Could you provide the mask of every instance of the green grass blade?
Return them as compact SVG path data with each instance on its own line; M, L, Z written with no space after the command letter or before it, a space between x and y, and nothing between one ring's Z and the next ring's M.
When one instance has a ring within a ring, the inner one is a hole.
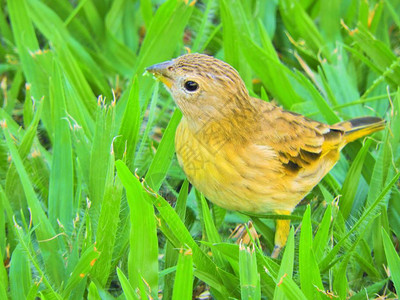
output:
M242 298L247 300L252 299L261 299L260 281L260 277L258 273L257 266L257 260L254 248L252 249L248 247L241 244L239 247L239 268L240 280L241 294Z
M345 27L348 31L349 35L360 47L370 58L374 64L386 78L389 82L396 85L400 80L400 65L399 61L393 52L381 41L375 38L363 25L359 24L355 30L350 30L349 28Z
M392 178L379 195L371 205L366 209L362 215L352 227L345 235L334 247L320 263L319 268L323 272L327 268L341 248L343 247L348 238L357 230L360 230L361 225L364 224L374 217L372 213L374 212L376 208L382 201L390 190L400 177L400 171ZM353 243L353 247L357 244Z
M370 285L367 288L363 289L354 295L349 299L353 300L362 300L375 297L382 289L387 283L387 279L383 280L381 280Z
M12 29L19 56L24 74L28 82L32 84L32 94L35 99L40 99L43 95L47 94L44 83L47 78L44 77L42 72L39 71L33 57L30 52L34 52L38 50L39 46L31 20L28 15L28 8L24 0L8 0L7 3Z
M380 278L381 275L380 274L373 263L370 262L366 259L364 258L372 255L369 253L364 257L357 253L356 252L353 256L362 269L372 278Z
M319 263L323 257L323 253L329 241L329 231L331 223L332 213L332 206L328 205L321 222L320 222L318 231L317 232L314 238L313 243L313 250L316 258Z
M23 83L24 77L23 79L23 74L21 69L18 69L12 81L11 87L10 88L7 94L7 100L4 107L7 112L11 114L16 107L18 94L20 90L20 88ZM26 95L30 97L32 95Z
M90 300L101 300L101 298L98 290L94 282L93 281L89 284L88 293L87 299Z
M354 161L353 161L344 181L341 192L342 196L339 202L340 210L344 218L347 219L351 212L351 211L356 193L362 170L366 156L372 142L372 140L367 140L357 155Z
M251 39L244 37L245 40L243 44L243 55L254 71L263 83L268 92L270 92L281 103L286 107L289 108L294 104L303 101L294 89L290 82L289 77L290 71L282 64L276 61L276 57L267 53L266 51L254 43Z
M63 291L63 298L67 298L80 282L87 279L87 276L96 262L100 254L94 245L88 247L81 256L72 273L71 273Z
M57 225L60 221L69 235L72 231L73 227L72 221L77 209L73 203L74 197L73 193L74 189L74 175L71 138L70 129L68 121L65 101L64 87L62 86L61 71L58 65L54 65L54 69L53 76L50 82L50 96L54 105L53 106L54 125L53 152L52 162L49 186L49 197L48 201L49 211L49 219L55 229Z
M1 281L0 284L0 297L3 299L7 299L7 291L6 286L4 281Z
M135 291L131 285L129 281L123 273L120 268L117 268L117 273L119 281L122 287L122 289L127 300L138 300L140 299L137 295Z
M14 209L19 208L26 212L27 206L25 197L23 194L21 195L20 191L22 188L18 173L14 165L11 165L7 172L5 184L5 190L11 205ZM22 160L26 159L29 153L32 148L35 137L37 133L38 125L42 114L43 106L43 101L37 102L37 109L33 121L26 130L18 149L18 152ZM42 176L45 174L43 171ZM7 119L7 125L9 124Z
M274 229L269 226L266 225L260 218L256 217L252 217L252 221L253 221L257 229L262 235L265 240L266 244L271 251L272 253L274 246L274 237L275 233Z
M266 275L267 277L271 279L275 286L274 288L281 288L287 298L292 300L299 299L308 299L300 288L296 283L291 277L287 276L278 277L279 267L271 258L264 256L261 249L257 247L258 256L257 257L257 261L261 260L261 264L259 264L258 268L260 272L261 278ZM264 278L264 284L267 284L269 282ZM274 292L272 292L271 297L272 297ZM264 274L260 271L263 270Z
M96 247L100 254L99 258L92 272L92 276L97 279L101 287L105 286L109 277L113 270L111 268L113 256L113 252L117 235L122 193L123 186L118 177L115 176L114 159L114 153L110 153L111 158L108 167L105 185L105 190L100 213L96 235Z
M91 151L90 162L89 188L90 194L90 200L92 204L92 212L97 218L104 195L106 175L111 158L110 154L113 137L115 114L115 104L113 101L110 106L105 104L104 100L101 97L98 102L96 121L96 128Z
M248 17L245 12L241 1L232 1L220 0L221 17L223 29L224 55L225 61L232 65L232 66L238 70L246 85L250 86L251 82L251 76L250 78L251 71L248 64L245 63L241 58L242 35L249 37L251 35L252 31L250 27L252 23L248 22Z
M199 52L201 53L200 48L201 50L201 43L203 48L205 45L206 35L213 25L212 22L213 13L212 8L215 4L215 0L207 0L205 6L206 4L206 7L201 20L201 23L196 33L196 36L194 41L193 42L192 46L192 50L194 53Z
M221 239L218 233L218 231L216 227L212 218L210 210L206 201L206 200L202 194L201 193L200 200L202 211L202 222L204 223L205 233L207 237L207 241L211 243L220 243ZM226 262L223 258L223 256L220 256L218 252L213 255L215 258L217 265L221 268L225 269L226 263Z
M336 269L335 267L333 274L334 274L333 289L338 295L341 299L346 299L348 295L349 285L346 272L349 261L351 257L352 256L348 255L339 263Z
M217 268L218 273L221 278L222 281L224 286L229 292L229 294L223 296L222 299L228 298L227 297L227 295L230 295L230 297L235 298L239 298L240 296L240 289L239 291L240 282L238 277L234 275L229 272L222 270L224 269ZM212 287L211 291L213 294L214 290Z
M9 150L10 150L12 159L20 178L27 201L31 211L33 223L36 227L35 232L39 241L40 239L39 245L43 254L43 256L47 271L50 275L51 279L58 285L60 285L64 278L65 274L65 270L61 255L60 257L62 246L60 238L54 238L55 232L45 214L33 188L26 170L19 154L10 135L7 125L3 123L2 126Z
M14 43L14 41L11 29L9 22L8 22L5 14L2 9L1 11L0 9L0 31L4 39L9 41L12 43Z
M104 87L107 85L103 77L102 83L96 83L101 76L93 74L102 74L97 65L90 57L80 44L76 43L71 37L58 15L42 2L35 0L27 0L29 8L30 16L41 33L52 42L52 49L54 53L64 72L67 84L70 89L66 89L66 96L71 100L67 102L68 111L84 130L87 135L91 137L93 130L93 117L96 106L95 96L92 89L88 83L88 79L100 86L101 94L105 95L108 99L112 98L110 90ZM91 71L84 74L82 66L90 66ZM47 71L51 75L51 66L46 66L41 68ZM86 60L81 65L78 60L82 58ZM77 45L79 49L70 49Z
M277 278L281 279L283 281L287 277L292 278L294 262L294 231L293 226L290 231L283 255L280 267ZM275 290L273 299L278 300L282 299L286 299L285 290L281 288L279 282Z
M120 123L119 133L119 137L115 140L115 150L117 159L121 159L126 151L126 158L129 166L131 161L133 161L139 134L140 126L140 116L139 93L139 89L138 80L136 76L131 86L129 93L128 100L124 109L123 117ZM117 102L117 110L119 103L121 102Z
M294 39L298 40L302 40L304 45L300 49L305 51L316 58L320 51L325 57L329 58L329 50L323 45L325 44L323 39L315 24L313 22L310 17L303 8L299 1L295 0L284 0L279 2L279 10L281 14L284 23L289 33ZM299 46L302 43L298 43Z
M236 244L224 243L213 243L215 244L208 243L204 243L207 245L213 250L213 254L215 252L219 252L224 258L224 259L228 261L233 270L235 275L239 276L239 245L235 243Z
M169 123L163 135L162 139L158 148L155 156L150 166L145 178L147 183L153 190L157 191L160 187L163 180L169 168L175 150L174 146L175 132L178 125L182 116L182 113L176 109L173 114Z
M174 285L172 300L188 300L192 299L193 281L193 270L192 251L189 249L185 250L181 248L180 252L177 268Z
M131 14L135 11L131 9L130 3L124 0L118 0L116 1L112 1L106 16L105 23L106 30L105 34L106 40L106 44L104 56L111 59L110 60L116 71L127 76L131 75L132 67L135 63L136 57L136 53L131 48L128 42L126 32L130 35L134 36L133 32L127 30L124 26L134 25L136 23L132 20L130 24L128 22L125 18L129 17L129 20L136 17Z
M161 5L153 17L149 28L143 41L134 69L134 74L139 76L144 98L145 99L150 95L152 82L152 78L148 77L144 79L142 75L145 70L145 68L154 64L170 59L175 51L177 51L177 45L180 45L184 29L188 22L193 10L193 5L184 1L168 0Z
M380 147L375 165L372 174L370 182L370 187L367 199L367 203L370 204L379 194L382 189L395 172L398 172L397 168L393 161L398 148L400 138L400 134L397 129L400 124L400 118L398 115L400 108L400 95L398 92L395 99L394 98L392 109L393 117L388 125L388 129L385 134L382 147ZM374 225L368 235L372 237L374 248L374 259L377 265L381 266L386 263L382 241L382 234L380 229L383 224L379 223L383 220L387 224L386 210L388 209L388 200L390 197L394 199L395 195L391 196L392 194L387 194L383 202L384 204L380 218L374 221ZM385 225L385 229L388 229L389 225ZM384 271L381 267L380 272ZM395 211L391 209L388 211ZM395 228L393 223L393 228Z
M315 299L320 298L316 288L319 288L320 290L324 290L319 269L315 257L313 249L312 231L311 220L311 210L309 205L303 217L301 231L299 249L299 262L300 278L301 286L302 290L309 299Z
M175 210L177 214L183 223L185 221L186 211L186 207L188 192L188 187L189 183L186 179L182 186L177 199ZM172 267L176 266L178 259L178 252L171 242L169 240L166 244L165 255L165 262L164 269L172 268ZM174 277L175 274L167 274L164 278L164 283L163 296L167 299L172 297Z
M384 3L387 7L391 16L392 17L394 22L396 23L397 27L399 27L400 29L400 18L394 7L392 3L392 0L386 0Z
M4 262L5 261L3 252L4 253L6 253L6 227L5 216L4 211L5 213L5 208L3 203L5 199L5 197L3 198L1 187L0 189L0 236L1 240L0 255L0 260ZM4 263L0 265L0 282L2 285L0 288L0 294L2 294L7 288L9 283L8 280L8 274L6 269Z
M377 197L384 186L388 181L389 178L394 174L396 166L393 166L393 161L395 158L395 154L399 146L400 137L400 133L397 129L400 125L400 118L399 114L400 110L400 91L398 91L394 100L392 110L393 117L388 125L389 129L385 132L385 136L383 140L383 147L380 147L375 165L372 174L370 182L370 189L368 194L367 203L370 204Z
M79 171L81 179L86 185L90 185L90 179L91 181L90 172L91 172L90 165L90 160L92 149L92 143L85 134L83 128L79 126L74 119L68 118L69 121L72 127L71 136L72 142L77 163L76 162L76 167Z
M95 1L87 1L83 2L80 2L75 8L69 15L67 19L64 22L64 24L69 24L71 20L75 18L79 11L83 10L88 25L88 29L90 29L97 36L98 36L104 33L104 24L102 18L99 13L94 3L93 2Z
M400 236L400 191L393 190L395 191L392 192L392 196L389 202L389 206L390 208L388 214L389 220L391 227L391 228L396 235L396 236Z
M156 80L152 96L150 102L150 104L146 113L148 112L147 122L146 127L142 135L142 137L140 143L139 148L137 151L138 155L141 155L145 146L148 142L150 134L151 131L154 125L153 123L154 121L155 113L157 105L157 100L159 96L158 94L159 88L159 82L157 81Z
M397 293L398 295L400 292L400 258L396 250L393 245L389 236L386 231L382 228L382 232L383 242L385 252L391 277L391 281L392 280Z
M174 245L176 248L187 246L191 248L193 253L193 260L198 270L207 273L212 281L221 283L216 272L216 266L209 257L208 255L203 252L191 236L184 224L175 211L169 204L168 202L158 195L154 196L154 198L148 195L148 199L152 200L154 205L173 233L178 240L180 244ZM136 186L140 185L138 180L121 161L117 161L116 164L118 175L125 187L132 188L131 186L136 185ZM220 289L225 289L222 285Z
M224 287L220 282L215 280L216 278L214 277L209 273L195 269L194 272L194 276L200 280L206 283L212 288L213 288L213 294L215 295L216 299L227 299L229 294L228 294L224 288Z
M27 83L25 93L26 91L25 97L23 114L24 126L26 128L28 128L29 124L31 124L33 118L34 110L34 104L32 100L31 95L30 85L28 84Z
M30 85L33 98L37 100L43 97L48 98L48 80L51 68L51 60L52 54L48 53L38 52L40 49L39 45L32 23L29 13L29 8L25 0L11 0L7 2L15 42L18 50L18 55L24 75L28 84ZM45 117L42 121L46 129L51 130L50 112L51 110L47 103L44 112Z
M94 70L100 71L94 61L90 59L83 47L81 45L74 42L59 16L41 1L33 0L27 0L30 16L43 35L45 35L48 40L52 42L55 51L68 79L78 94L83 105L82 109L87 109L86 113L91 116L95 109L94 95L82 70L78 62L77 58L89 58L84 62ZM96 77L92 74L84 74L88 77L93 77L93 83L97 81ZM112 98L108 90L101 93L110 98ZM70 49L74 47L74 46L78 49L72 49L80 54L75 56ZM106 86L105 82L97 85ZM96 76L101 79L101 73ZM67 43L69 47L63 47Z
M131 231L130 236L130 250L128 260L129 263L128 270L130 284L135 288L140 287L142 280L142 276L153 293L158 292L158 242L156 224L156 220L154 214L154 208L152 204L148 199L142 186L138 180L129 172L128 175L120 169L127 167L118 160L117 165L118 175L125 188L127 194L127 198L130 210Z
M295 74L296 78L303 88L306 88L310 95L306 98L311 98L312 103L318 108L319 112L323 117L327 123L332 124L339 122L340 118L336 114L329 104L322 96L318 91L315 86L313 86L309 80L300 72L296 70ZM304 114L307 114L307 111L304 111ZM301 105L302 103L298 103ZM309 104L307 107L309 108Z
M45 274L51 275L47 270L46 274L42 269L39 263L38 257L34 250L32 246L31 231L27 235L24 231L19 225L15 223L17 239L18 239L19 243L25 254L27 259L32 265L36 270L35 270L41 278L43 283L46 288L48 295L54 299L61 299L60 295L55 292L47 277ZM31 295L28 294L34 291L30 287L29 289L27 297ZM25 227L28 224L24 224ZM53 278L48 278L51 279Z
M149 27L151 23L153 15L152 6L152 4L150 0L141 0L140 3L140 5L142 16L147 27Z
M157 11L153 18L141 48L135 69L137 75L141 75L144 71L145 68L155 63L169 59L176 49L176 45L181 38L184 29L190 17L193 10L193 5L187 4L183 1L178 1L170 0L163 3Z
M261 21L259 22L258 23L258 28L260 32L260 36L262 47L268 54L269 56L277 62L279 62L279 59L278 54L275 49L272 42L271 38L266 29ZM265 99L263 96L262 99Z
M25 299L28 294L29 289L32 284L31 270L29 261L21 245L19 245L14 249L12 258L10 264L9 278L10 282L10 289L11 295L13 299Z
M339 23L340 25L341 13L341 1L330 1L323 4L324 7L319 9L319 16L321 21L320 26L321 31L321 35L328 44L329 42L330 49L333 49L336 45L337 41L341 41L340 28Z

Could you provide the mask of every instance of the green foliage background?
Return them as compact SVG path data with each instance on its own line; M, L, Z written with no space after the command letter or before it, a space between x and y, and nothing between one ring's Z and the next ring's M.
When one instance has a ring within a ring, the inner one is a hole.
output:
M399 255L400 217L399 167L400 111L400 0L267 0L206 0L202 1L98 0L69 1L63 0L0 0L0 90L0 258L0 299L156 299L192 299L192 295L220 299L364 299L379 295L395 298L400 291L400 259ZM346 147L339 163L295 210L288 243L279 260L269 258L273 244L274 216L254 220L257 231L263 235L252 246L238 245L228 236L235 225L249 218L214 206L188 186L174 156L174 133L181 116L165 89L144 73L145 67L186 53L185 46L192 51L211 54L231 64L239 71L251 93L268 101L273 99L285 108L330 124L361 115L381 116L388 121L386 130Z

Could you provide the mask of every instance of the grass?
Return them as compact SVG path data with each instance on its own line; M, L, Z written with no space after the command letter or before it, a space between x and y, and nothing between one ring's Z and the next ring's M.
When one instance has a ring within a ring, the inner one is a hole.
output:
M188 299L195 297L222 299L359 299L378 297L396 298L400 288L400 192L399 188L400 148L400 43L399 0L306 1L292 0L271 1L205 0L200 2L175 0L107 1L77 1L0 0L0 122L0 259L0 298L23 299ZM273 246L274 216L253 219L259 238L252 245L238 244L228 236L236 224L248 221L249 217L214 206L188 185L174 155L174 135L181 116L167 92L149 76L143 76L145 67L186 53L185 47L213 55L228 62L238 70L252 94L268 101L273 100L286 108L330 124L362 115L380 116L387 120L387 130L346 146L338 164L295 210L288 243L278 260L269 257Z

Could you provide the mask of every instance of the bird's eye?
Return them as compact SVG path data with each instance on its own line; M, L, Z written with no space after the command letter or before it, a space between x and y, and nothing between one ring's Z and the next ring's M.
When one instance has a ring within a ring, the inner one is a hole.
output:
M197 83L193 81L186 81L184 84L185 89L190 92L192 92L196 91L199 87L198 83Z

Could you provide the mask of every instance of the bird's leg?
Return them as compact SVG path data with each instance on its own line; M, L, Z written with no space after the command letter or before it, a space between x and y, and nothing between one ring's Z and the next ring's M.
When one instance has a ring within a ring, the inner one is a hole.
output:
M271 255L272 258L276 258L278 257L281 250L285 245L286 244L289 233L290 227L290 220L288 219L277 219L276 222L275 240L275 244L274 249ZM282 215L290 215L290 211L285 211L277 210L276 213Z

